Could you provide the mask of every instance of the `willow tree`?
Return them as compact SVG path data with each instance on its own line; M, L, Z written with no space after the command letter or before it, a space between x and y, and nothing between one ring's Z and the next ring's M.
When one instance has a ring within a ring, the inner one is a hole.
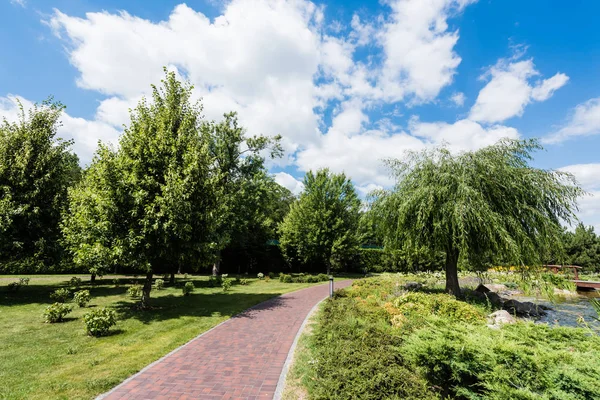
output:
M459 297L460 291L457 271L459 259L472 264L489 254L524 265L538 265L555 248L560 246L562 231L561 222L568 223L576 219L576 199L583 193L572 176L562 172L535 168L529 165L534 151L542 148L536 140L502 140L496 144L476 151L453 154L445 148L410 153L404 160L388 160L387 163L396 179L396 184L392 191L379 193L374 206L384 226L387 245L412 249L424 248L445 252L446 291Z

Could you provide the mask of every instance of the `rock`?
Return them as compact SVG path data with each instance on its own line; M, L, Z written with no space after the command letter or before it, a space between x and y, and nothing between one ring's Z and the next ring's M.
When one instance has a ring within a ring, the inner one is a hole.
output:
M491 290L484 285L483 284L479 284L475 290L476 292L481 293L489 293Z
M509 313L519 315L517 316L522 316L537 317L541 316L546 315L546 311L540 306L531 302L522 302L512 299L504 302L503 309L508 311Z
M497 293L507 291L508 289L505 285L501 284L479 284L475 290L476 291L482 293L486 293L493 292Z
M423 285L421 283L415 282L408 282L404 285L404 289L406 290L410 290L412 291L421 289Z
M494 292L490 292L485 294L485 295L492 305L496 307L500 307L504 304L504 300L501 296Z
M509 313L505 310L500 310L493 313L488 316L488 327L495 329L499 329L502 325L507 324L512 324L516 323L516 319Z

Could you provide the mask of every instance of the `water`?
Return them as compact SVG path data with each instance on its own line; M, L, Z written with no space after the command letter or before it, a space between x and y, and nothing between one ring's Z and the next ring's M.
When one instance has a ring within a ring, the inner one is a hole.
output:
M546 323L552 326L557 325L575 327L582 327L581 318L583 318L590 328L600 333L600 322L595 318L600 318L589 300L592 298L600 298L600 291L593 291L589 292L577 292L576 296L560 298L554 303L541 299L531 297L519 296L512 296L512 298L521 301L529 301L553 308L547 311L547 315L535 320L536 323Z

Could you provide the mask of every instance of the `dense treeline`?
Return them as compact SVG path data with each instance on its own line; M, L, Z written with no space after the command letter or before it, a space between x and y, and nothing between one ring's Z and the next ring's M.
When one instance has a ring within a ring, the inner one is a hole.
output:
M71 148L73 143L56 137L64 105L49 100L20 115L18 122L0 125L0 273L89 272L94 276L112 272L137 272L147 277L142 303L147 304L153 275L181 272L246 273L286 271L409 271L447 269L451 292L458 267L478 268L507 263L514 265L552 261L578 264L589 270L600 269L600 240L591 227L578 226L574 232L564 232L559 223L573 219L574 200L582 193L568 174L530 168L531 152L539 147L535 141L505 141L474 152L453 155L445 149L412 154L404 160L391 160L388 165L397 182L393 190L376 192L367 204L362 203L349 177L325 169L305 174L303 192L297 197L275 182L265 166L265 158L282 157L281 137L249 136L239 124L235 113L225 114L222 121L206 121L202 115L202 104L191 101L192 85L178 81L173 73L165 72L165 79L130 112L130 121L115 148L101 142L90 164L83 172Z

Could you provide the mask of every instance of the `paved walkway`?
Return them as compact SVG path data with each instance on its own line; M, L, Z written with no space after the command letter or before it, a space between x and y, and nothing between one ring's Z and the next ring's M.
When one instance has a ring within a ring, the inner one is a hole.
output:
M328 283L279 296L262 303L232 318L199 336L121 384L101 398L107 399L272 399L288 354L298 331L309 312L316 304L328 295ZM335 281L336 289L350 285L351 281Z

